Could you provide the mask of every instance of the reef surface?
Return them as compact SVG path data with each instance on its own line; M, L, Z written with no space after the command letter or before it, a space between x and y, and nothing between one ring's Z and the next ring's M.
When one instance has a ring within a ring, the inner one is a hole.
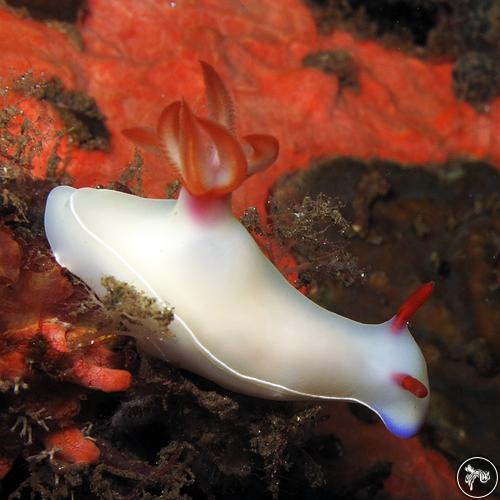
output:
M453 474L458 463L479 449L498 464L499 329L499 229L500 102L498 92L494 2L479 2L469 10L467 2L400 2L378 11L351 1L199 1L147 2L69 1L63 10L44 0L0 1L0 161L0 282L1 476L1 494L19 498L34 493L46 498L167 498L459 498ZM154 124L163 105L184 96L203 110L198 60L205 59L221 73L235 98L239 133L255 129L278 136L282 150L276 167L246 182L235 195L235 209L266 251L297 286L324 305L351 318L376 322L389 318L412 289L431 278L437 282L435 297L414 320L413 329L429 364L433 398L430 414L421 435L405 442L392 437L361 408L338 404L327 408L267 402L228 393L209 382L143 356L124 335L123 314L148 314L148 303L121 284L110 281L107 301L98 301L85 287L54 264L42 232L43 203L54 184L101 185L155 197L176 194L175 173L158 157L146 152L137 153L121 134L123 127ZM396 11L399 23L387 24ZM304 213L301 225L292 215Z

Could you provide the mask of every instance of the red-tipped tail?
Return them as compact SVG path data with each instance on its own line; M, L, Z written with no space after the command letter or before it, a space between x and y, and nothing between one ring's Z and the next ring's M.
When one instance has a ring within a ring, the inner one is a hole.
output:
M400 308L393 320L391 327L392 331L396 333L400 332L407 324L410 319L416 312L428 299L432 293L435 285L433 281L421 285L417 290L412 293Z

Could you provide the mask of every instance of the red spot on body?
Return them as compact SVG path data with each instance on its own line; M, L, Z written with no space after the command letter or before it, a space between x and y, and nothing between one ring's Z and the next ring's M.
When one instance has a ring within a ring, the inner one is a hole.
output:
M398 333L405 327L409 320L421 306L425 303L432 293L434 288L434 282L429 282L419 287L415 292L413 292L400 308L394 319L391 327L393 332Z
M399 373L395 373L392 377L395 383L405 390L411 393L416 397L420 399L425 398L428 394L428 390L424 384L417 379L407 374Z
M231 201L231 195L226 195L225 197L213 198L201 198L193 196L187 192L181 192L179 199L182 199L189 212L190 216L199 223L204 224L210 223L210 221L219 219L222 213L227 213L230 211Z

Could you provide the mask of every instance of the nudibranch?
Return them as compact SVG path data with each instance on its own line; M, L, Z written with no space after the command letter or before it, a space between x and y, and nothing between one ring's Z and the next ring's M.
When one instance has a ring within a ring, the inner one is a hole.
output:
M140 128L124 131L128 137L146 146L160 149L180 174L183 185L177 200L148 199L106 189L57 187L49 194L45 216L46 235L58 263L80 278L99 296L105 293L101 279L111 275L156 299L160 304L174 307L174 319L170 325L170 336L140 325L132 332L141 347L149 353L203 376L230 390L257 397L281 400L349 400L364 404L378 414L390 431L401 437L413 436L422 424L429 401L427 369L422 353L407 328L408 319L431 293L433 284L425 284L412 295L394 318L379 325L362 324L323 309L294 288L263 254L252 237L232 214L230 194L250 175L271 165L278 155L278 141L271 136L256 134L238 138L235 129L233 108L229 94L218 74L209 64L202 63L210 118L196 116L184 100L169 104L160 115L156 131Z

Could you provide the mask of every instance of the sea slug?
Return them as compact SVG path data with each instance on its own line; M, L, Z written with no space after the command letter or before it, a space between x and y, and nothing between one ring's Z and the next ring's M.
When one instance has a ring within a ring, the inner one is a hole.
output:
M278 155L278 141L269 135L251 135L238 139L235 132L233 108L228 92L219 76L209 64L202 63L210 118L195 116L185 100L172 103L162 111L156 130L130 128L125 135L149 147L159 148L179 171L183 185L178 200L147 199L110 190L59 186L50 193L46 208L44 229L57 262L79 277L98 295L104 294L101 278L110 275L157 299L160 304L173 306L175 313L169 336L143 325L131 332L147 352L199 374L231 390L262 398L289 400L348 400L360 402L377 413L391 432L401 437L410 437L421 427L429 400L427 369L422 353L407 328L407 320L432 292L432 284L425 284L411 296L395 317L379 325L362 324L323 309L296 290L265 257L252 237L233 215L231 209L231 193L250 175L272 164Z

